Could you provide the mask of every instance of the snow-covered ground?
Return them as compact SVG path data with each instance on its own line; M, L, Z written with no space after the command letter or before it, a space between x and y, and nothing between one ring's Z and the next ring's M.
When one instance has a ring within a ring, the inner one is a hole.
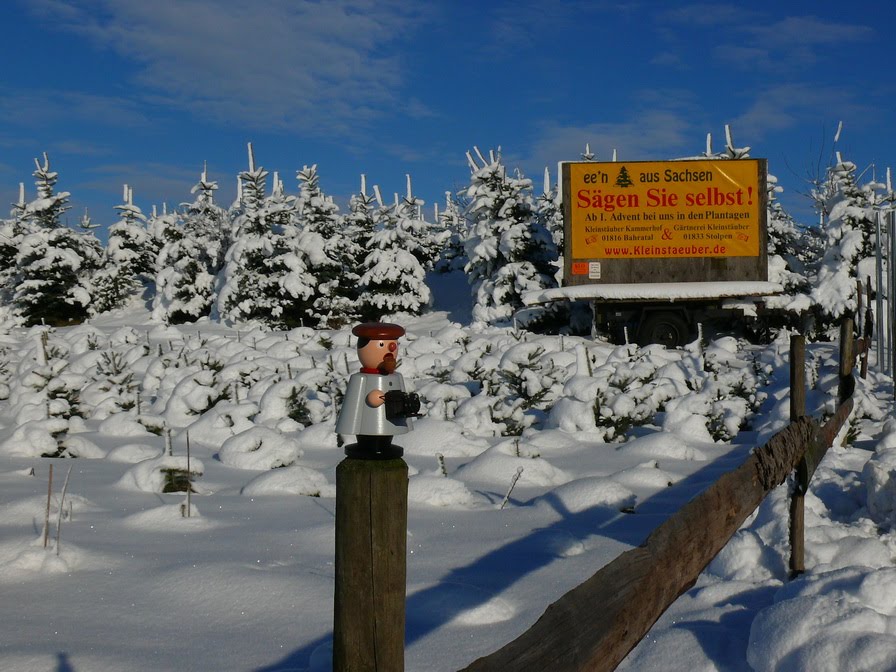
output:
M137 307L78 327L53 331L42 345L42 329L16 330L0 338L0 669L14 671L329 670L332 621L335 468L344 456L333 430L334 396L357 365L348 331L273 333L207 323L165 328ZM407 321L400 371L425 400L426 416L400 441L410 468L408 537L407 670L455 670L505 644L529 627L550 603L644 538L657 524L788 422L787 340L757 349L729 338L679 351L615 346L586 338L526 335L509 330L471 331L458 321L461 309L447 309ZM807 498L806 575L787 580L788 485L774 491L687 593L670 608L620 670L896 670L896 478L896 423L891 422L893 383L873 374L858 389L850 448L833 447L818 470ZM816 416L832 412L837 353L829 343L809 345L809 411ZM195 492L187 518L185 493L164 494L165 469L186 469L188 437ZM54 468L47 548L44 527L50 464ZM59 450L80 459L40 457ZM512 425L524 431L521 436L501 436ZM70 474L60 516L61 490L69 468Z

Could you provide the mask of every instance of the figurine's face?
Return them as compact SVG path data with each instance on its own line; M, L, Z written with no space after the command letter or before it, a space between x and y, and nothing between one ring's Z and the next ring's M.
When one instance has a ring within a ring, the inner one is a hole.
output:
M361 363L364 368L377 369L384 373L393 373L397 365L398 344L396 340L376 339L371 339L367 344L358 349L358 357Z

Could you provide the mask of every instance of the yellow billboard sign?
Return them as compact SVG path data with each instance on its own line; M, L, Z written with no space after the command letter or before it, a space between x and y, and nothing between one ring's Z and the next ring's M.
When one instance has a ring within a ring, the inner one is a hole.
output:
M759 257L761 253L765 196L764 162L745 159L648 162L588 162L567 164L568 178L564 209L569 220L567 229L572 260L663 258Z

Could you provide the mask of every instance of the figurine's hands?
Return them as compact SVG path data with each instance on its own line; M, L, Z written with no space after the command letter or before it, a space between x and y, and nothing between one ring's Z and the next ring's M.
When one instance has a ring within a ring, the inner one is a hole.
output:
M367 395L366 400L368 405L374 408L381 406L385 403L385 396L382 390L373 390Z

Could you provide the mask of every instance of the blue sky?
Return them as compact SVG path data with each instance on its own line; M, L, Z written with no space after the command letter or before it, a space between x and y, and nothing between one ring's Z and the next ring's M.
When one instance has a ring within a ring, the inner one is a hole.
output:
M237 173L246 167L246 142L253 141L257 164L280 174L290 192L296 192L295 170L317 163L323 190L342 203L357 189L361 172L387 196L405 190L405 174L411 174L416 195L431 205L468 183L467 149L501 147L506 164L532 178L540 191L544 167L579 158L587 141L598 159L657 160L701 153L711 132L716 150L724 146L724 124L731 124L737 146L750 146L753 158L766 158L785 191L782 201L803 222L813 219L806 199L807 181L829 163L838 122L845 124L837 147L845 158L880 175L896 158L896 83L892 76L891 3L796 2L690 3L657 1L351 0L7 0L3 3L0 84L0 199L11 204L22 181L33 199L33 160L46 150L59 177L58 189L72 192L72 224L87 206L95 223L112 224L125 182L144 211L189 200L205 160L220 189L218 201L227 206L235 196Z

